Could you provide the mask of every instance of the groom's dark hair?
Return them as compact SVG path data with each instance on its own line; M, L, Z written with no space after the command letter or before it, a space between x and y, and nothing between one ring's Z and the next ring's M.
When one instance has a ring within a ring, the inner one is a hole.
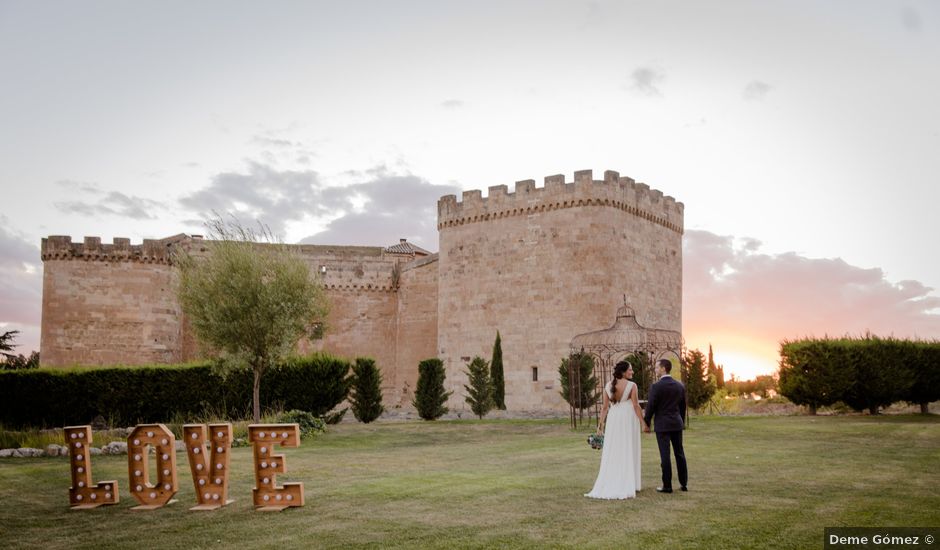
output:
M656 363L665 370L667 374L671 373L672 365L671 361L665 359L661 359Z

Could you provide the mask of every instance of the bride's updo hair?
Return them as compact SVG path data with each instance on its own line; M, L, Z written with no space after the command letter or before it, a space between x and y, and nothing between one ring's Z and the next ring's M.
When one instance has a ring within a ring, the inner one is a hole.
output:
M622 379L626 371L630 368L630 364L625 361L620 361L614 368L610 388L611 400L613 403L613 395L615 394L616 384L617 380Z

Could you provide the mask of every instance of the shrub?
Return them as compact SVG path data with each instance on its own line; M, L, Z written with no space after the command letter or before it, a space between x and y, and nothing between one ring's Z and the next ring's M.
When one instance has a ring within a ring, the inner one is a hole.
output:
M231 372L226 378L208 362L183 365L55 369L37 369L0 372L0 422L9 427L32 426L60 426L86 424L99 415L109 419L112 423L126 426L141 422L166 422L175 417L194 418L207 410L230 417L241 417L252 401L252 372L247 370ZM294 358L270 368L265 372L262 400L266 407L277 405L284 410L301 409L319 416L325 414L346 398L348 383L346 379L350 366L348 362L325 354L317 354L308 357Z
M351 366L350 362L327 354L320 353L307 356L293 357L271 368L263 379L262 392L262 404L269 405L279 402L284 410L297 409L310 412L317 416L324 416L347 398L351 382L348 377Z
M810 413L814 415L819 407L831 405L840 400L851 382L850 374L836 348L828 345L826 340L805 339L794 341L782 341L780 348L781 362L779 372L779 386L781 394L796 404L808 406Z
M415 392L413 403L422 419L433 421L449 411L444 405L452 392L444 392L445 369L440 359L434 358L424 360L419 363L419 376Z
M382 403L382 393L381 389L382 375L372 358L357 358L353 367L352 386L352 393L350 397L350 402L353 413L357 420L364 423L372 422L380 416L384 410Z
M467 365L468 370L467 372L469 385L463 385L467 393L465 400L471 406L471 410L481 419L494 407L493 394L493 389L489 373L489 366L486 361L479 357L474 357L472 361Z
M915 404L920 404L922 414L928 414L928 404L935 401L940 400L940 342L932 342L930 343L923 343L918 346L920 353L913 357L907 365L908 370L912 370L913 382L902 397L906 401Z
M340 423L348 410L348 408L343 408L341 410L323 415L321 416L327 424L332 425Z
M597 386L597 380L594 374L594 360L590 355L582 353L576 353L563 359L558 370L561 381L561 395L570 406L583 410L594 406L601 394ZM579 379L580 387L576 387L572 395L571 386L572 380L569 379L569 364L572 365L574 381L576 385Z
M310 412L294 409L281 414L277 419L277 423L295 423L299 425L301 438L305 439L326 431L326 424L324 420L315 416Z
M857 411L867 410L872 414L877 414L879 409L901 400L913 382L912 373L907 369L906 360L914 349L912 343L890 338L884 339L873 336L867 336L862 339L842 339L829 343L841 352L846 368L850 369L849 377L851 382L842 396L842 401Z
M940 380L938 356L931 361L926 359L940 347L940 343L882 338L867 334L860 338L820 339L807 339L795 341L784 341L781 345L781 362L779 374L780 393L797 404L809 406L812 415L819 406L828 406L840 401L858 411L866 410L875 415L880 408L902 400L923 404L940 396L937 384ZM927 408L922 404L922 411Z

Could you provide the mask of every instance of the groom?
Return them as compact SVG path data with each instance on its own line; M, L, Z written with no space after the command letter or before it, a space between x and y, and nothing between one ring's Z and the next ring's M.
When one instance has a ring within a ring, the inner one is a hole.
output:
M670 455L670 443L674 449L681 491L687 491L687 465L682 442L682 432L684 428L684 419L686 412L686 393L684 385L670 376L672 364L669 360L661 359L656 363L655 372L659 380L651 386L645 411L646 433L650 432L651 420L655 417L655 430L660 453L663 485L656 490L660 493L672 493L672 473Z

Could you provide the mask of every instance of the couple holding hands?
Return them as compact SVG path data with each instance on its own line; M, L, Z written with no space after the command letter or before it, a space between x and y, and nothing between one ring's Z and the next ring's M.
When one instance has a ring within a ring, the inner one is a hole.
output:
M605 434L600 467L593 489L584 496L602 499L632 499L641 488L641 453L640 430L650 434L650 426L653 422L660 453L663 485L657 488L657 492L672 493L672 471L670 455L670 446L674 449L681 491L687 491L688 472L682 442L682 434L686 409L686 394L684 385L670 376L672 365L669 360L662 359L657 362L655 370L658 381L651 386L645 412L639 407L636 384L631 381L633 370L629 362L623 361L615 366L611 382L604 387L604 402L599 421L598 431Z

